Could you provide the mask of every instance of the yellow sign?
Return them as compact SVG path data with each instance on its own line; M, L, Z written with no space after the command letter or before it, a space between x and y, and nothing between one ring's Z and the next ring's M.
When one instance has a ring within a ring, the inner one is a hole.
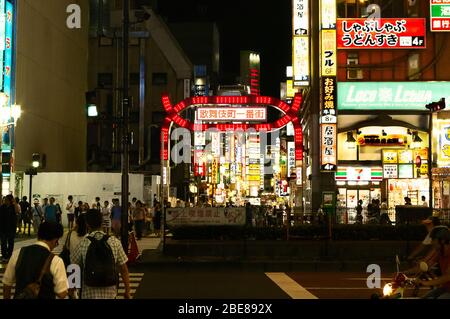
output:
M248 181L260 181L260 175L249 175L247 178Z
M293 85L293 81L291 80L287 80L286 83L286 97L290 98L294 98L295 94L296 92L297 94L297 90Z
M383 150L383 163L392 164L397 163L398 161L398 154L397 150Z
M437 152L438 154L438 166L442 167L443 166L448 166L450 163L450 121L446 120L448 121L439 121L438 129L439 135L439 143Z
M322 76L336 76L337 72L337 61L336 57L337 53L336 46L336 30L322 30L321 35L322 35L321 50L321 55L322 53L321 60L322 60L321 73Z
M398 163L401 164L408 164L413 163L413 155L412 150L399 150L398 153Z
M423 175L427 175L428 173L428 164L424 163L422 163L420 169L420 174Z

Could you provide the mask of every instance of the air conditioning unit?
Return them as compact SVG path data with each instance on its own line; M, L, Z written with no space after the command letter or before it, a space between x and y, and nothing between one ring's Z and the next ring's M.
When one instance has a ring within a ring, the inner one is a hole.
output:
M355 66L359 64L359 59L357 58L348 58L347 61L347 67L349 67L347 70L347 79L350 80L358 80L363 79L363 74L362 69L358 68L353 68L353 66Z

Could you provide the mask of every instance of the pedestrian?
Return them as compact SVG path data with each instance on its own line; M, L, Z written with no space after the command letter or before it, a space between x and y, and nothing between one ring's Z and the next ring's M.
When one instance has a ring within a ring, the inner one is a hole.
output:
M66 210L68 222L68 228L69 230L73 228L73 226L75 218L75 204L73 200L73 196L69 194L68 198L68 202L66 205Z
M102 227L103 225L103 230L108 236L111 226L111 210L109 206L109 202L105 200L104 205L101 209L103 220Z
M152 226L153 208L149 208L147 204L144 205L145 217L145 222L146 236L149 236L151 233L152 235Z
M438 217L430 216L428 218L422 221L422 223L425 227L427 231L427 235L426 236L419 246L414 249L412 253L408 256L407 260L412 261L417 258L419 259L426 258L432 251L432 245L431 232L436 228L447 227L442 225Z
M4 299L12 299L11 289L15 283L15 298L19 298L29 284L36 282L42 272L43 274L37 299L54 299L57 297L62 299L66 298L68 291L68 281L65 267L61 258L51 253L54 248L58 246L58 242L63 234L63 228L61 224L49 222L45 222L40 225L38 232L38 239L36 243L14 251L6 269L3 279L4 289Z
M101 203L100 202L100 197L96 197L95 199L95 203L92 208L96 209L100 211L101 211L102 207Z
M425 196L421 196L422 203L420 204L423 206L428 207L429 205L427 201L426 202L426 198Z
M118 269L121 275L125 289L124 298L130 299L130 288L128 268L126 263L128 259L123 249L119 239L106 235L102 230L102 215L98 210L92 209L85 214L86 222L88 229L88 234L80 243L73 253L71 253L71 262L80 266L82 270L82 288L81 299L114 299L117 297L118 279Z
M27 226L28 228L28 236L30 236L31 228L31 223L30 208L31 208L30 204L27 200L27 196L23 196L21 201L19 201L19 205L21 210L21 217L23 224L24 227L23 232L24 235L27 230Z
M44 198L43 201L42 210L44 213L44 220L45 218L45 211L47 206L49 206L49 203L48 198Z
M80 216L83 209L83 205L84 205L82 201L78 201L78 205L75 208L74 214L75 220Z
M143 231L145 226L145 211L141 201L138 200L136 203L136 206L134 210L134 214L133 217L136 234L136 239L139 240L142 238Z
M39 199L35 198L33 202L33 206L31 209L33 222L33 226L34 234L36 234L37 235L39 227L42 222L44 218L44 213L41 206L40 207Z
M387 200L385 199L383 199L381 204L380 211L380 218L379 220L381 225L392 225L392 222L389 217L388 213L388 209Z
M75 226L70 231L68 235L68 247L70 252L74 252L76 248L77 248L79 244L88 232L86 221L86 214L83 214L78 217L75 222Z
M363 222L363 217L362 213L363 207L362 208L363 201L361 200L359 200L356 209L356 218L355 223L358 224L362 224Z
M132 203L128 202L128 229L129 231L133 229L134 224L133 217L134 212L136 208L136 206L132 207Z
M55 203L56 209L56 213L57 221L58 223L62 224L62 211L61 207L59 203Z
M120 236L121 230L121 210L120 203L118 199L113 199L113 206L111 209L111 224L113 233L118 237Z
M44 217L45 221L50 222L58 222L57 213L57 208L55 204L55 198L51 196L49 205L46 206L44 212Z
M403 205L412 205L411 200L409 197L404 197L405 204Z
M0 237L1 245L2 263L7 262L10 258L13 252L14 248L14 241L16 233L17 219L17 215L15 209L14 203L14 199L12 195L6 195L4 202L0 207Z
M22 230L23 217L19 203L19 198L17 197L13 198L13 203L16 215L18 231L18 234L20 234Z
M162 211L161 204L159 203L157 203L155 207L155 211L153 219L153 222L155 233L157 237L161 236L161 227L162 215Z

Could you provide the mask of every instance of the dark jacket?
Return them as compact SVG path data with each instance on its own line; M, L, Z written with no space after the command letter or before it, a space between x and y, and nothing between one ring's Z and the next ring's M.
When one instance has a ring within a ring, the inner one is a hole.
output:
M37 245L31 245L21 249L16 266L16 286L15 293L17 294L20 292L29 284L37 281L47 258L50 253L47 248ZM38 299L55 299L56 295L54 291L53 276L48 272L44 274L41 284L41 287L39 292Z
M0 233L15 233L17 224L17 217L14 206L12 205L8 206L4 204L0 206Z

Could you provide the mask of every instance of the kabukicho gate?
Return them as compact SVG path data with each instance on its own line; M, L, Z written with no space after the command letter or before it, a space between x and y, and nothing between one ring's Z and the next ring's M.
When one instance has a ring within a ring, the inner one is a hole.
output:
M226 205L243 206L247 201L255 205L266 205L279 206L288 204L292 207L302 207L301 199L303 147L303 137L301 124L298 114L302 104L302 95L298 92L290 104L273 97L249 95L245 96L209 96L189 97L173 106L167 94L162 96L162 102L166 115L161 133L162 180L165 198L174 199L170 191L171 171L175 165L189 165L189 192L191 205L222 206ZM181 158L190 159L190 163L175 164ZM181 140L183 145L187 147L178 152ZM183 177L174 175L172 180Z

